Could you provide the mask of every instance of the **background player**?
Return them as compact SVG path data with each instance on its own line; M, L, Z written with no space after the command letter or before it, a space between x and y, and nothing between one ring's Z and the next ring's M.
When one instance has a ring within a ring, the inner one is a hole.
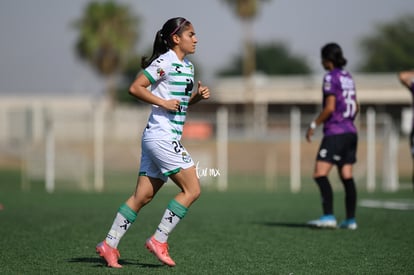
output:
M410 70L412 71L403 71L398 74L400 82L411 92L413 99L414 97L414 70ZM411 131L410 136L410 143L411 153L413 160L412 175L412 179L413 189L414 191L414 104L413 106L413 118Z
M353 165L356 161L357 139L357 130L354 124L354 120L358 111L358 107L356 95L355 84L350 73L343 69L347 62L343 55L341 47L335 43L329 43L322 47L321 52L322 65L324 69L328 71L323 78L323 108L315 120L311 122L307 131L306 136L307 141L310 142L315 130L318 125L323 124L323 138L317 156L313 177L319 188L322 201L323 216L308 223L311 226L326 228L335 228L337 224L333 211L333 194L331 185L328 178L328 175L333 165L337 166L339 174L345 190L345 196L346 218L340 225L341 228L352 229L357 229L357 224L355 218L356 202L357 194L352 170Z
M193 160L180 141L187 112L188 106L202 99L208 99L210 95L209 89L198 82L196 92L192 93L194 84L194 66L185 56L194 53L196 48L197 40L193 26L189 21L178 16L167 21L157 33L155 38L152 55L149 59L144 58L141 66L143 70L132 84L130 88L130 94L145 102L152 104L152 110L146 127L142 136L141 147L142 151L139 174L135 191L119 209L105 240L97 245L96 250L106 261L109 266L117 268L122 266L117 262L120 255L117 248L120 240L135 220L141 208L151 201L169 177L181 190L169 203L161 220L153 236L147 239L145 246L162 262L170 266L175 266L173 259L169 256L167 240L169 235L182 218L186 215L188 209L200 194L200 186ZM147 86L151 86L151 91L147 90Z

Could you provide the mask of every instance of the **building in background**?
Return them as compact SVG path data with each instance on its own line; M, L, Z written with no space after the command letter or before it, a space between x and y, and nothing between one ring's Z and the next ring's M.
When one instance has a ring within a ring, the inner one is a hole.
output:
M199 160L200 167L216 167L219 159L217 132L220 123L218 113L224 108L228 114L226 122L228 149L226 171L230 175L265 175L266 188L276 188L273 184L277 177L292 177L292 173L306 175L313 169L306 164L312 162L314 145L301 145L302 132L320 109L321 85L319 76L269 77L256 75L250 79L234 78L219 79L211 88L212 98L190 111L183 138L190 148L194 139L198 139L196 148L191 148L194 158ZM55 170L53 177L57 180L75 181L81 189L92 189L97 165L97 140L102 148L102 168L105 174L118 171L135 171L139 157L139 139L150 110L147 106L117 105L116 109L110 110L108 102L88 96L81 96L41 94L20 96L0 94L0 168L21 168L28 179L44 179L48 159L46 149L53 145L53 166ZM355 74L358 93L358 100L361 105L361 112L358 118L362 141L359 156L363 163L371 162L374 172L368 170L369 164L357 168L360 178L372 183L378 176L389 183L397 177L393 174L380 174L386 164L375 159L385 159L402 164L395 167L389 166L403 179L412 167L405 168L410 156L400 152L400 143L404 143L411 126L411 98L409 93L401 87L395 75L391 74L359 75ZM247 98L253 98L253 113L245 115L243 107ZM292 153L292 142L297 143L297 164L290 161L296 153ZM251 125L243 123L245 116L251 116ZM368 121L373 118L375 127L372 131ZM377 142L374 148L368 149L373 140ZM381 155L370 155L369 150ZM300 170L292 172L293 166ZM293 123L297 124L295 133Z

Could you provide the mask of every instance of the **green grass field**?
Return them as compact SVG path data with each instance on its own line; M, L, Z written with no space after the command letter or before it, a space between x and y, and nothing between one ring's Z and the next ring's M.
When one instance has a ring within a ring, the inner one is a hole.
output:
M173 268L161 265L144 247L145 239L153 233L166 206L177 190L174 186L166 186L151 203L140 212L136 221L122 241L119 247L121 254L120 262L124 267L120 270L107 268L95 252L95 245L105 238L117 209L128 196L128 192L105 192L101 194L74 192L58 192L54 194L46 194L40 185L28 192L20 192L18 180L15 175L0 173L0 202L4 208L0 213L0 274L414 274L414 210L396 210L359 207L357 213L359 229L355 231L311 229L305 226L306 221L320 216L319 198L316 188L295 195L285 191L269 193L263 190L237 191L222 193L210 190L205 191L170 237L170 253L178 265ZM359 191L359 199L394 200L414 202L412 190L402 192L369 194ZM343 193L339 189L335 194L335 209L338 220L343 218Z

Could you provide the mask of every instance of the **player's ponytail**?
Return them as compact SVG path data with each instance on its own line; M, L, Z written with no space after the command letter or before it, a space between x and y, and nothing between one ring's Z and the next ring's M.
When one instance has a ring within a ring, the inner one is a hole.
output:
M162 54L163 54L175 46L174 42L172 38L175 34L180 36L186 27L191 24L191 23L184 18L179 17L169 19L163 26L162 29L157 32L154 40L153 47L153 51L152 56L148 58L144 56L141 61L141 68L145 69L147 67L156 59Z
M145 69L149 65L162 54L168 51L168 47L167 43L164 39L163 37L162 30L159 30L156 34L153 45L153 51L152 56L148 58L144 56L141 61L141 68Z
M321 50L321 58L332 62L335 68L342 68L347 65L347 61L343 54L341 47L336 43L327 43Z

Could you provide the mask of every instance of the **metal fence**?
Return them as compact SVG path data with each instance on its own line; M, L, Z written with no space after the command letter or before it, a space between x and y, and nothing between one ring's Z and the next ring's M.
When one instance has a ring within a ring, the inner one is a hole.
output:
M139 165L141 132L145 126L149 112L148 106L118 106L112 110L100 104L95 103L66 107L44 104L31 104L23 106L3 105L0 112L0 169L19 169L22 174L21 188L29 191L34 181L43 184L48 192L62 189L75 189L89 191L101 191L133 186ZM304 136L307 125L314 115L293 107L287 112L267 116L264 131L254 132L254 125L251 129L241 128L240 117L224 106L213 112L189 114L183 142L193 157L201 183L208 188L223 190L265 189L274 192L285 189L295 192L306 191L310 185L315 156L322 136L319 130L311 144L305 142ZM355 167L355 177L359 188L369 191L379 190L396 191L409 185L412 165L406 131L401 131L400 124L384 113L376 113L374 109L369 109L358 117L359 139L358 162Z

